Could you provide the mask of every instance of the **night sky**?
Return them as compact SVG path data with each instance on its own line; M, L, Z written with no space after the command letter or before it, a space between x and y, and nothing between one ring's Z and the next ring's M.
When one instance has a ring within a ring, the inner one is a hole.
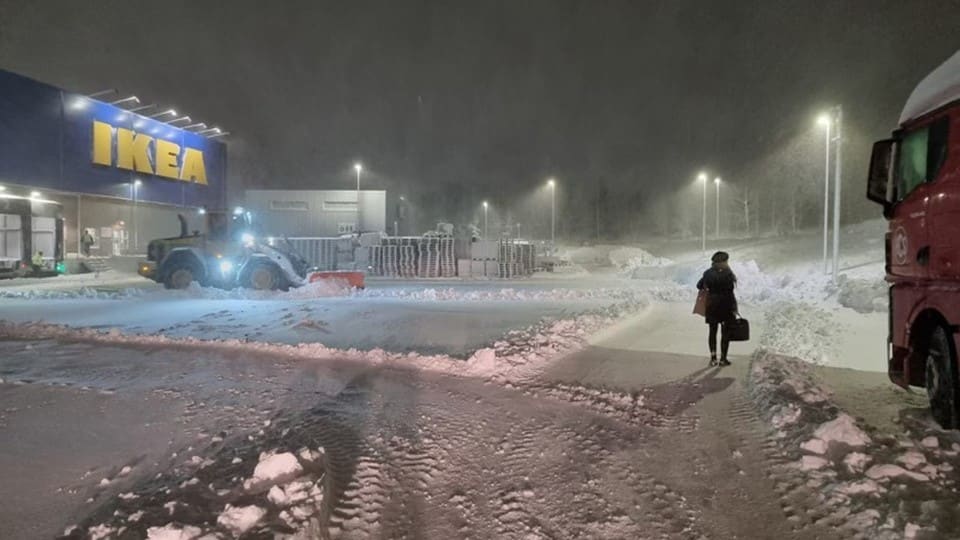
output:
M846 184L855 191L847 208L853 215L870 211L861 194L869 144L894 128L901 105L917 81L960 47L960 1L734 2L503 1L185 2L45 2L0 0L0 67L85 93L113 87L228 130L232 195L247 187L298 188L352 188L351 164L359 158L370 172L364 184L429 200L428 193L468 209L484 197L503 207L533 191L553 174L563 184L563 201L577 214L577 198L602 182L616 198L647 206L661 194L684 188L704 166L734 183L765 182L750 170L800 135L812 131L814 114L829 104L843 103L849 136Z

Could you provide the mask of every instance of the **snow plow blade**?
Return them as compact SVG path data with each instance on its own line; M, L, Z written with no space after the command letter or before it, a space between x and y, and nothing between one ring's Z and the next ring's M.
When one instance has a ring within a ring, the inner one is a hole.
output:
M313 272L308 277L308 282L313 283L321 280L326 281L346 283L349 287L359 289L365 289L364 272L348 271L329 271L327 272Z

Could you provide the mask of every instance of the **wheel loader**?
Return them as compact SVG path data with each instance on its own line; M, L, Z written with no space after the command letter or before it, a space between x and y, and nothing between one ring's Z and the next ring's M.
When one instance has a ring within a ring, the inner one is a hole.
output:
M213 286L228 289L239 287L261 290L285 290L303 285L309 281L310 264L284 240L271 238L265 241L256 234L250 213L238 209L232 213L213 211L204 212L207 232L202 234L198 231L189 232L186 218L182 214L178 215L181 230L179 236L152 240L148 243L147 260L139 264L138 274L163 284L167 289L185 289L194 281L203 286Z

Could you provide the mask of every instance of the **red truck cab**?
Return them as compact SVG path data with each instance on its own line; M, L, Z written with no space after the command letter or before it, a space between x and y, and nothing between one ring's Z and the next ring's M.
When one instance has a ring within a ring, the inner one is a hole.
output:
M892 138L874 143L868 180L867 197L882 205L889 224L886 240L886 278L890 285L888 371L891 381L903 387L914 386L926 388L934 418L945 428L960 428L960 369L957 352L960 347L960 56L959 52L924 79L911 94Z

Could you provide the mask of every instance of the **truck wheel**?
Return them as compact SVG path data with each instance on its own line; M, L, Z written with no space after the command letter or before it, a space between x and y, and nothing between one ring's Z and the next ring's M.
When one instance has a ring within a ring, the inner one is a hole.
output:
M182 266L174 269L168 273L164 283L166 289L186 289L195 279L194 273L192 269L186 266Z
M280 278L279 274L272 265L264 264L259 264L249 271L247 280L250 288L257 290L273 290L279 288Z
M950 341L950 335L941 327L937 327L931 335L927 353L926 368L926 388L933 418L945 429L954 429L958 427L958 399L960 395L956 373L956 360Z

